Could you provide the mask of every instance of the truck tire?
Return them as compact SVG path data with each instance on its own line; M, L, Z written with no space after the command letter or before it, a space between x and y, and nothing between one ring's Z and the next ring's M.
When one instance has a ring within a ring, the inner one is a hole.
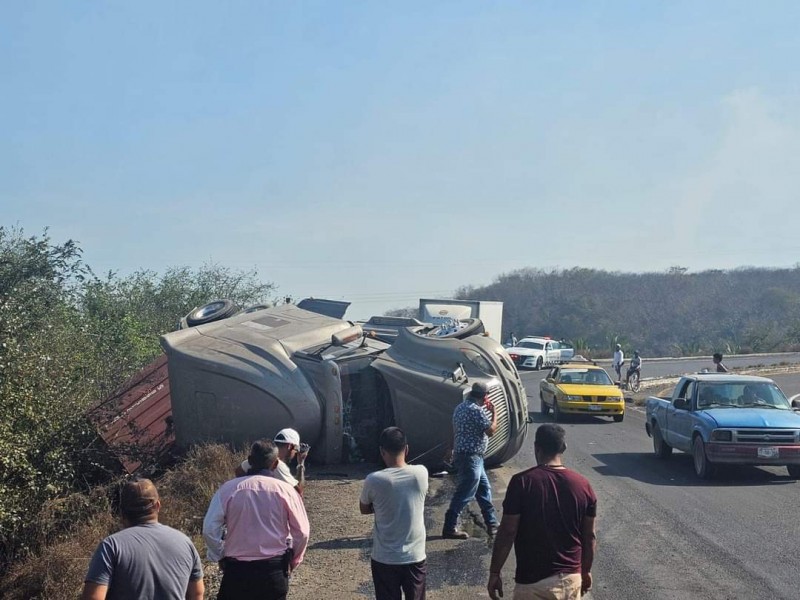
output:
M230 300L226 299L219 299L194 309L186 317L186 322L191 327L220 320L232 316L238 311L238 307Z
M621 414L613 416L613 421L617 423L623 422L624 418L624 413Z
M693 465L698 478L705 480L712 479L715 473L715 467L708 459L705 450L704 443L700 435L696 435L693 439L692 446Z
M545 416L550 413L550 408L548 404L545 402L543 394L540 391L540 413Z
M671 455L673 449L664 440L659 427L657 423L653 423L653 428L652 434L654 454L660 459L668 459Z
M535 368L536 371L540 371L542 369L543 365L543 359L540 355L540 357L538 357L536 361Z
M787 465L787 469L789 476L790 477L794 479L800 479L800 465Z

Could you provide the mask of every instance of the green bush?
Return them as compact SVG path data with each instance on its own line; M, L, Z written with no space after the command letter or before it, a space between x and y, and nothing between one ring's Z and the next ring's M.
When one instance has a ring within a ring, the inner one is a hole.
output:
M35 518L44 506L106 480L119 469L86 417L87 409L105 397L160 353L158 336L174 329L178 320L196 306L216 297L227 297L242 305L267 301L275 286L258 281L256 272L239 272L211 264L196 270L176 267L161 275L145 270L123 278L111 273L100 279L82 261L80 247L73 241L54 245L46 230L41 236L25 237L22 230L0 228L0 572L18 556L34 551L60 532L61 526L46 527Z

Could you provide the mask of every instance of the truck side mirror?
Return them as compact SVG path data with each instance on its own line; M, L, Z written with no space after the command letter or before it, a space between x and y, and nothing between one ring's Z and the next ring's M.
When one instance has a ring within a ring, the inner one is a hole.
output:
M464 368L463 364L459 362L456 369L454 369L451 376L454 383L457 383L463 380L464 381L468 382L468 377Z
M685 398L677 398L674 402L674 406L676 409L683 410L688 410L687 401Z
M796 399L792 401L791 405L794 410L800 410L800 399Z

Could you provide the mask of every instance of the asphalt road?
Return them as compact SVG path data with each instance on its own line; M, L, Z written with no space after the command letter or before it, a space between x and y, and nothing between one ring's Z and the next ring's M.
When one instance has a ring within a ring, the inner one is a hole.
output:
M800 483L788 478L785 468L749 467L727 469L713 482L701 482L695 477L689 455L677 452L667 462L655 459L650 438L645 434L643 409L630 406L623 423L614 423L609 419L586 417L565 423L569 447L565 456L566 465L584 474L591 482L599 498L598 553L594 569L595 583L592 600L763 598L798 598L796 576L800 570L800 513L797 509ZM531 414L538 423L552 418L539 415L538 385L545 372L526 372L521 375L528 391ZM520 453L506 466L518 471L534 464L531 435ZM789 397L800 392L800 375L780 375L773 377ZM667 361L658 367L667 375L698 369L680 360L680 367ZM796 360L761 358L741 366L800 361L800 354Z

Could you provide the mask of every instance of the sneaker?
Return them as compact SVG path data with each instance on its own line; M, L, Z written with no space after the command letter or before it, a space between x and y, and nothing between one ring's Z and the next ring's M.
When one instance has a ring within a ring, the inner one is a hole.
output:
M442 539L455 539L464 540L469 538L469 534L462 530L455 529L453 530L442 530Z

